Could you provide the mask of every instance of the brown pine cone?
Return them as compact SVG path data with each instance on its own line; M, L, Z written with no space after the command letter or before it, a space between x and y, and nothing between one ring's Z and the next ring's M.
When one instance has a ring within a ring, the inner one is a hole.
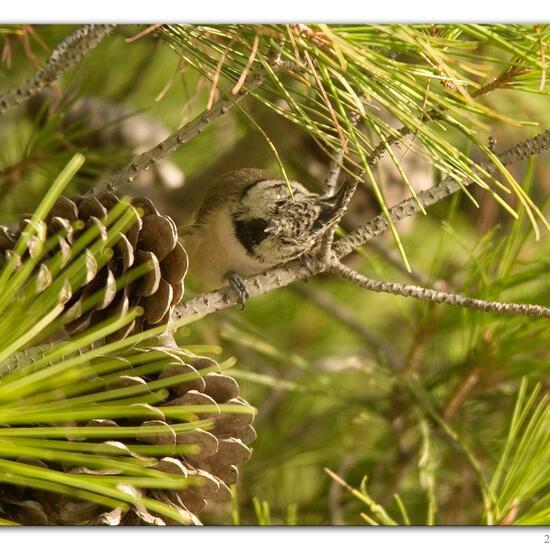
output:
M219 364L211 358L198 356L176 348L152 347L146 349L132 349L132 355L149 358L151 363L163 360L166 366L152 376L136 376L125 374L112 374L104 376L104 389L110 389L138 385L146 386L154 382L167 381L170 377L186 375L184 382L169 384L166 400L153 406L144 403L135 405L144 408L144 417L131 417L117 420L95 419L83 424L102 427L137 426L144 430L143 436L102 442L129 452L129 457L148 459L143 468L152 468L182 476L191 483L183 489L140 489L127 485L121 489L135 496L144 496L163 502L178 512L183 521L200 525L199 515L209 501L230 499L229 486L237 481L239 466L251 456L249 445L256 437L252 423L254 419L253 409L239 395L239 387L235 379L220 372ZM175 523L140 507L108 509L98 504L34 488L0 484L0 517L28 525L161 525ZM92 476L121 474L115 470L94 470L69 464L62 465L45 460L25 459L26 463L39 467ZM195 419L206 421L202 427L188 426L169 412L171 408L183 405L208 405L205 411L196 414ZM172 446L174 451L155 459L130 452L129 447L138 444ZM239 405L243 412L220 412L224 405ZM192 446L196 446L194 452L178 453L176 446ZM130 360L122 356L119 361L128 363L125 372L133 369ZM102 456L100 449L93 456ZM89 441L101 443L96 437ZM141 359L138 366L145 366Z
M96 323L114 315L124 315L132 306L143 306L143 315L110 336L109 340L121 339L132 333L147 329L167 322L174 307L182 298L184 287L183 280L187 271L188 263L187 254L178 239L177 229L172 219L159 213L152 202L146 198L134 198L129 207L135 212L135 221L121 236L113 247L113 257L100 269L93 257L87 263L86 284L73 295L66 305L63 320L68 333L73 334L81 331ZM65 236L59 236L57 246L41 259L37 268L39 285L45 288L51 283L51 276L44 261L61 251L68 259L71 247L88 227L96 224L104 238L107 232L104 223L108 211L121 202L113 193L104 193L98 196L79 197L72 200L63 196L58 199L45 221L47 236L61 233ZM30 215L22 215L18 228L12 229L0 225L0 264L9 258L20 234L30 219ZM149 261L152 269L138 279L117 291L117 279L130 270ZM82 310L83 303L89 296L102 290L100 302L86 312ZM28 254L32 254L34 241L30 240ZM80 221L84 228L77 230L73 228Z

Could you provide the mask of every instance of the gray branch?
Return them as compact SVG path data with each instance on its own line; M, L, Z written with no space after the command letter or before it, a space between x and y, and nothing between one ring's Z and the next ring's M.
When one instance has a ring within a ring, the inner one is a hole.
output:
M353 231L335 244L334 251L337 257L341 258L347 255L357 248L385 231L389 225L384 215L380 214L366 224ZM550 149L550 130L547 130L530 139L522 142L502 153L498 157L502 165L508 165L544 151ZM449 177L443 180L438 184L417 194L418 202L425 208L434 204L472 183L468 181L461 184ZM413 198L409 198L390 208L389 213L392 221L396 222L420 212L419 203ZM485 163L481 166L492 175L498 171L496 166L490 163Z
M274 289L288 285L295 281L302 280L328 270L332 265L315 258L306 269L299 261L294 261L247 279L245 281L250 298L262 295ZM195 316L204 316L237 304L238 296L232 289L226 287L215 291L199 295L178 305L175 310L173 322ZM380 215L335 243L333 250L335 256L340 259L349 254L356 248L384 232L389 227L384 215ZM520 143L498 156L499 160L506 165L550 149L550 129L530 139ZM418 194L417 198L425 208L460 190L461 185L448 178L438 184ZM394 222L417 213L420 209L414 199L406 199L388 210ZM491 173L497 169L488 164L483 167Z
M76 65L107 36L115 30L115 25L85 25L74 32L61 42L54 50L44 65L40 68L36 74L19 87L0 96L0 114L22 103L36 95L56 81L62 73Z
M347 279L359 286L368 290L413 298L426 301L445 304L488 312L509 315L519 315L542 318L550 318L550 309L539 305L497 302L471 298L457 294L429 289L414 285L372 279L357 272L337 261L330 269L330 271Z
M159 144L138 156L125 167L119 170L90 191L98 194L105 191L114 192L126 185L131 184L139 173L150 168L156 163L199 134L212 122L224 114L241 101L247 95L263 84L268 76L265 72L257 72L251 74L250 78L235 96L227 95L213 104L210 110L206 110L191 121L183 126ZM273 70L289 70L295 66L289 62L281 62L273 66Z

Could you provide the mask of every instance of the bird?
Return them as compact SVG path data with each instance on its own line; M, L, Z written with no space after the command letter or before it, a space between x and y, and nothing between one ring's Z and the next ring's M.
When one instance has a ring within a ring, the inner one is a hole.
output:
M310 191L298 181L286 181L276 174L255 168L243 168L222 175L214 181L205 196L193 224L182 230L182 239L189 258L189 270L197 278L213 288L228 284L238 292L238 301L243 307L248 295L243 279L298 258L303 259L316 250L325 231L338 222L349 199L345 182L334 194L322 195Z

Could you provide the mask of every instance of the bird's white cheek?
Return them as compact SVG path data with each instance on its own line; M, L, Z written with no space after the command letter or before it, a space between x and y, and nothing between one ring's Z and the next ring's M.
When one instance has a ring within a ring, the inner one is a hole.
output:
M267 238L254 248L255 253L264 260L264 269L289 261L301 255L305 251L300 247L288 245L283 245L275 240L270 238Z
M254 247L254 253L263 260L264 269L280 263L280 256L281 258L279 246L277 248L275 241L270 238L266 238L260 243Z

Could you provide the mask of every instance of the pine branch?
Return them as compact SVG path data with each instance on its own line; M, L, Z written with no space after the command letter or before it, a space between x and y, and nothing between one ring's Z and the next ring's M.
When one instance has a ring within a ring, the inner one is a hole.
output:
M280 288L299 280L303 280L320 273L325 272L332 266L315 257L307 267L297 260L244 280L250 298L262 295L276 288ZM195 316L204 316L237 304L238 297L234 290L227 287L215 291L199 295L178 305L174 313L174 321ZM339 259L349 254L355 249L384 232L388 227L388 223L383 215L379 215L370 222L352 232L334 244L333 250L334 256ZM499 161L506 165L550 149L550 129L530 139L522 142L499 155ZM417 199L425 208L460 190L462 186L449 177L438 184L418 194ZM392 220L397 221L421 211L415 199L409 198L389 209ZM483 167L491 173L497 169L488 163ZM528 306L528 314L535 312L530 307L538 308L541 306ZM541 308L542 313L547 308Z
M19 87L0 96L0 114L26 101L48 87L60 77L62 73L76 65L107 36L115 29L116 25L85 25L77 30L57 45L52 54L38 72Z
M396 222L413 215L421 211L419 203L425 208L434 204L458 191L463 187L471 185L472 181L466 181L461 184L449 177L443 180L438 184L418 193L416 199L412 198L407 199L390 208L389 213L392 221ZM385 231L389 225L384 215L380 214L363 226L358 228L336 243L334 247L334 251L337 257L341 258L347 255L357 248ZM497 156L502 165L508 165L544 151L550 149L550 130L546 130L534 137L520 143ZM486 162L481 167L491 174L497 173L496 165Z
M351 269L339 262L335 262L330 268L331 272L349 280L361 287L375 292L379 292L415 298L421 300L445 304L488 312L509 315L521 315L540 318L550 318L550 309L539 305L496 302L466 297L461 295L424 288L419 286L386 281L381 281L369 278Z
M139 173L150 168L156 163L202 132L211 123L223 115L240 102L249 94L262 85L268 77L264 71L251 74L246 86L241 87L235 96L229 94L215 102L210 109L206 109L191 121L172 134L166 139L154 147L138 156L125 167L119 170L89 192L100 193L106 191L115 192L126 185L131 184ZM277 71L293 69L294 64L289 62L274 62L272 68Z
M522 67L509 67L504 70L496 77L485 85L471 93L471 97L474 99L481 97L495 90L500 89L507 88L514 77L522 74L526 70ZM386 151L389 146L396 144L414 131L413 127L406 126L402 126L393 133L378 143L367 158L367 163L371 166L376 165ZM447 109L444 108L440 109L432 109L424 114L420 119L420 122L434 122L443 119Z

